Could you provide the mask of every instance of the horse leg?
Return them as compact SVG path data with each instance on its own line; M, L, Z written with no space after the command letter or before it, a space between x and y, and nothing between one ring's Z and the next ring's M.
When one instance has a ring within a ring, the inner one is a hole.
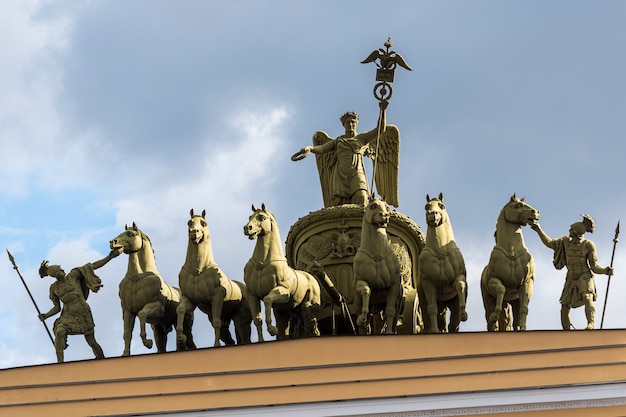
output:
M437 293L437 289L435 285L430 280L423 279L421 283L422 284L422 288L425 298L427 308L427 312L429 319L429 327L427 330L428 333L439 333L440 330L438 324L438 312Z
M321 291L319 283L315 277L310 275L306 277L309 282L308 285L309 288L307 292L305 306L305 324L307 329L308 335L317 336L321 335L318 325L318 319L321 301Z
M158 353L162 353L166 352L167 338L167 331L164 327L160 325L156 325L152 324L151 326L154 336L156 348ZM177 343L177 351L179 345L181 344Z
M249 311L247 306L242 302L237 308L238 310L233 319L235 327L236 336L237 344L247 344L251 343L251 319Z
M491 293L495 294L495 303L493 311L490 315L488 319L488 331L495 331L495 326L499 319L500 314L502 311L502 305L506 289L501 280L495 277L490 277L487 282L487 285Z
M305 318L305 323L308 335L313 336L320 336L321 334L319 330L317 319L318 313L318 305L314 304L310 304L310 305L306 307L305 312L306 313Z
M457 298L459 296L455 296L455 297L449 300L444 302L444 309L449 310L450 316L449 321L447 327L447 331L450 333L454 333L459 332L461 317L460 311Z
M277 286L272 289L263 299L265 309L266 321L267 329L271 336L275 336L279 333L278 328L273 325L272 320L272 307L274 303L279 304L285 304L289 302L290 296L289 292L286 288L281 286Z
M458 298L458 312L460 321L467 321L468 315L466 309L467 287L466 279L465 275L460 275L455 278L453 286L457 292Z
M277 332L276 336L277 340L282 340L288 338L296 337L297 333L297 328L289 324L294 322L291 319L291 313L279 310L273 312L275 316L276 320L276 330ZM287 331L289 328L289 334L287 337Z
M245 284L235 282L240 287L242 295L242 299L238 301L234 309L233 318L237 343L238 344L247 344L251 343L251 329L252 317L251 317L249 304L246 298L247 293Z
M196 347L193 336L192 332L192 328L194 319L194 315L192 311L184 317L183 326L183 334L185 335L186 341L185 343L179 343L177 340L176 346L177 344L176 350L189 350L196 349Z
M357 300L360 301L360 313L357 319L357 324L360 330L360 334L367 334L367 328L369 312L369 305L371 293L371 290L367 281L357 280L356 283L355 291L357 295Z
M135 321L136 315L126 309L123 309L123 321L124 329L123 333L124 343L124 350L122 356L130 356L130 348Z
M185 334L185 321L188 314L192 314L195 309L195 307L188 297L182 296L179 304L176 309L177 320L176 325L176 334L177 344L185 345L187 341L187 337Z
M317 321L318 305L311 302L310 299L306 299L308 300L302 302L300 306L300 314L301 320L307 336L320 336L320 332L319 330ZM307 298L310 298L309 296L310 290L308 295L307 293Z
M154 301L145 305L138 313L137 316L139 318L140 326L140 336L145 347L151 349L153 345L153 341L147 337L146 330L146 323L164 316L165 312L164 306L158 301Z
M510 315L512 316L512 320L508 329L510 331L518 331L520 328L520 298L516 298L518 299L513 299L506 302L505 301L505 305L508 305L510 311L511 311ZM505 309L503 305L503 313L500 317L505 316Z
M239 328L236 329L236 332L237 344L250 344L251 342L251 324L252 323L249 322L245 323L240 323Z
M234 340L230 331L230 326L231 320L229 319L227 320L222 320L222 323L220 333L220 339L225 345L230 346L234 345L236 344L235 339Z
M393 333L396 334L397 332L397 327L400 322L402 325L403 316L403 312L406 299L406 295L403 287L401 281L397 284L399 289L398 292L398 296L395 304L396 308L396 312L393 327Z
M395 334L397 321L399 317L399 305L402 298L402 290L401 285L399 280L397 283L392 285L388 290L387 293L385 309L385 316L386 324L384 334Z
M452 313L447 303L448 302L437 300L437 307L438 311L437 320L439 331L441 333L445 333L449 332L448 317L449 312L451 316L450 320L452 320Z
M529 280L521 286L519 292L519 300L518 313L519 317L517 325L515 326L515 330L524 331L526 330L526 325L528 313L528 306L532 295L533 285L532 280Z
M260 309L260 299L254 295L247 291L247 298L250 310L251 316L254 322L257 332L258 342L262 342L264 341L262 325L263 321Z
M226 288L220 286L215 289L215 293L211 296L211 324L215 332L215 341L213 346L219 346L221 337L224 336L227 338L222 339L226 345L234 345L235 343L229 329L230 321L222 322L222 316L224 312L224 300L226 297Z

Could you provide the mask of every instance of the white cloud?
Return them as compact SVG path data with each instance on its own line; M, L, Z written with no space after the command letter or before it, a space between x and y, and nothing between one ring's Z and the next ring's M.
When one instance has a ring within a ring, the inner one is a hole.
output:
M44 17L35 16L48 4L40 1L20 2L1 2L0 7L0 36L3 40L3 46L0 50L0 91L0 147L5 158L0 168L0 193L12 195L24 195L28 193L26 187L32 184L38 188L61 189L68 187L84 186L93 175L96 163L109 152L96 131L72 134L63 123L59 107L59 99L65 80L60 65L72 29L71 10Z
M152 240L159 269L168 283L175 283L178 271L183 262L186 245L186 226L190 209L200 212L206 209L208 222L213 237L215 254L217 262L223 261L222 269L235 280L242 281L243 259L250 254L245 251L235 254L232 249L238 247L244 239L241 229L249 214L250 195L259 193L267 197L272 191L271 186L273 179L277 174L273 172L271 162L276 152L284 143L284 125L290 113L283 105L261 110L242 110L233 112L236 116L228 121L228 130L208 133L205 147L196 151L196 158L200 159L201 170L188 172L184 166L162 167L164 173L169 169L174 180L155 182L150 176L136 177L139 184L129 185L133 194L115 203L117 224L121 228L126 224L131 225L134 221ZM210 145L221 141L221 146Z
M202 203L210 207L210 211L219 214L232 213L232 208L242 202L241 198L260 183L270 184L272 176L270 162L276 151L285 141L281 129L289 113L283 106L268 110L236 112L237 116L230 121L228 131L210 134L223 137L207 137L205 147L194 151L195 158L201 161L194 164L202 167L197 173L182 166L170 166L163 164L152 175L139 176L129 179L137 183L127 185L126 189L134 194L130 197L121 199L117 204L118 209L118 224L124 224L135 219L149 225L163 225L164 220L175 218L180 211L188 212L189 208ZM154 181L155 176L159 177L169 175L175 181L163 184ZM229 144L219 146L209 144L227 140Z

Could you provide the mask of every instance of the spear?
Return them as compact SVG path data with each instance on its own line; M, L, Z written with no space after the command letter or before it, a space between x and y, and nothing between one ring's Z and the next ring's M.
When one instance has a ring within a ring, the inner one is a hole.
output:
M11 253L7 249L7 253L10 260L12 264L23 284L36 310L39 316L42 314L35 301L19 269L19 266L15 262L15 260ZM54 340L50 331L44 320L42 323L53 345L54 345Z
M619 228L620 223L618 219L618 222L615 231L615 235L613 241L614 245L613 246L610 264L611 269L613 266L613 264L616 246L618 241L618 236L620 231ZM603 327L603 325L608 296L611 277L611 274L608 275L606 294L604 302L600 328L601 330Z

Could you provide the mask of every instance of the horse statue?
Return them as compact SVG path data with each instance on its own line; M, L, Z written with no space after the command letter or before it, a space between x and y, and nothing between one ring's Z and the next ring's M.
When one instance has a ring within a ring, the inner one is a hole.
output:
M443 199L443 195L441 192L437 198L431 198L426 194L427 203L425 207L427 228L425 245L419 256L419 271L418 288L421 301L426 307L426 330L430 333L437 333L441 331L458 332L460 323L467 320L466 304L467 294L466 271L464 260L460 251L456 244L450 220ZM450 311L449 325L445 323L447 309Z
M389 206L384 201L372 198L365 208L362 223L360 245L355 255L353 266L355 281L355 303L360 314L356 319L360 334L369 334L368 328L371 306L385 304L384 311L385 321L384 330L385 334L393 334L396 330L396 325L400 315L403 296L402 278L400 271L400 262L388 238L386 229L390 219Z
M214 346L220 346L220 338L227 346L236 344L229 330L230 321L234 321L237 344L246 344L250 342L252 320L246 296L246 289L243 283L230 280L222 271L214 261L210 235L206 217L206 210L200 215L195 214L192 208L188 225L188 244L185 262L179 274L179 284L182 294L180 303L176 309L178 317L176 328L178 340L185 342L186 337L184 333L184 319L198 307L209 317L215 332Z
M517 198L514 193L502 209L497 220L495 236L495 245L491 253L489 263L484 269L481 276L481 289L487 324L488 331L503 331L511 329L510 318L511 310L513 317L512 330L526 330L526 321L528 313L528 306L532 293L534 282L534 261L524 243L521 227L536 222L539 218L539 211L524 202L524 198Z
M244 228L244 234L251 240L257 240L252 256L244 267L244 279L247 291L247 297L258 335L258 340L263 342L262 317L260 310L260 299L264 301L267 328L268 332L279 339L298 336L301 326L306 335L319 336L316 313L319 308L321 299L320 285L314 276L307 272L291 268L288 264L282 247L280 234L275 217L263 204L261 208L252 207L253 212ZM272 310L276 319L276 327L272 321ZM293 322L298 321L300 325Z
M135 322L135 318L139 318L140 326L140 336L145 347L152 349L153 341L146 336L146 322L152 325L158 353L166 352L167 334L176 325L177 319L176 309L179 303L181 295L179 289L172 287L165 282L157 270L155 262L154 253L149 237L145 234L133 223L132 227L125 226L125 231L110 241L110 248L120 250L129 255L128 269L126 274L119 284L119 294L122 308L124 327L124 346L123 356L129 356L133 329ZM177 350L194 349L195 345L191 333L193 315L188 315L183 326L186 337L185 342L177 341Z

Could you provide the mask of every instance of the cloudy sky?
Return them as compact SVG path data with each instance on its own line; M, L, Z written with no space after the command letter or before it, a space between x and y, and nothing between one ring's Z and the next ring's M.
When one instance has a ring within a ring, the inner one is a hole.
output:
M626 4L622 2L516 1L396 1L385 3L370 1L228 1L50 1L24 0L0 2L0 247L10 249L42 312L52 307L47 294L52 278L40 279L36 271L43 258L69 269L106 256L110 240L134 221L151 237L160 273L174 285L186 251L186 225L190 208L207 210L216 261L231 279L243 281L243 267L255 245L241 233L252 205L266 204L276 215L284 238L295 220L323 206L314 157L294 164L288 157L308 143L316 129L337 136L343 132L337 117L349 109L360 113L360 131L374 128L378 110L372 91L376 66L359 62L389 38L414 71L398 70L386 118L402 131L399 211L411 217L425 230L424 212L425 195L444 194L458 244L468 266L469 316L461 331L484 331L485 323L479 285L480 272L489 259L497 214L514 192L540 211L542 228L552 237L563 236L583 212L592 215L596 223L595 240L601 265L609 265L616 223L626 218L623 165L626 106ZM54 350L19 278L6 258L0 272L0 289L5 299L0 305L0 368L55 362ZM528 330L560 330L558 301L565 274L551 266L552 251L542 245L535 233L525 228L525 242L536 260L535 292L529 308ZM127 256L123 254L98 271L105 288L89 297L96 324L96 335L107 356L119 356L123 349L121 310L116 287L126 271ZM604 328L626 328L626 248L617 245ZM81 336L71 336L65 360L89 359L93 355ZM206 319L197 314L194 331L200 347L212 346L212 331ZM607 291L607 276L598 276L598 326ZM586 325L582 308L572 311L575 328ZM147 354L135 330L132 354Z

